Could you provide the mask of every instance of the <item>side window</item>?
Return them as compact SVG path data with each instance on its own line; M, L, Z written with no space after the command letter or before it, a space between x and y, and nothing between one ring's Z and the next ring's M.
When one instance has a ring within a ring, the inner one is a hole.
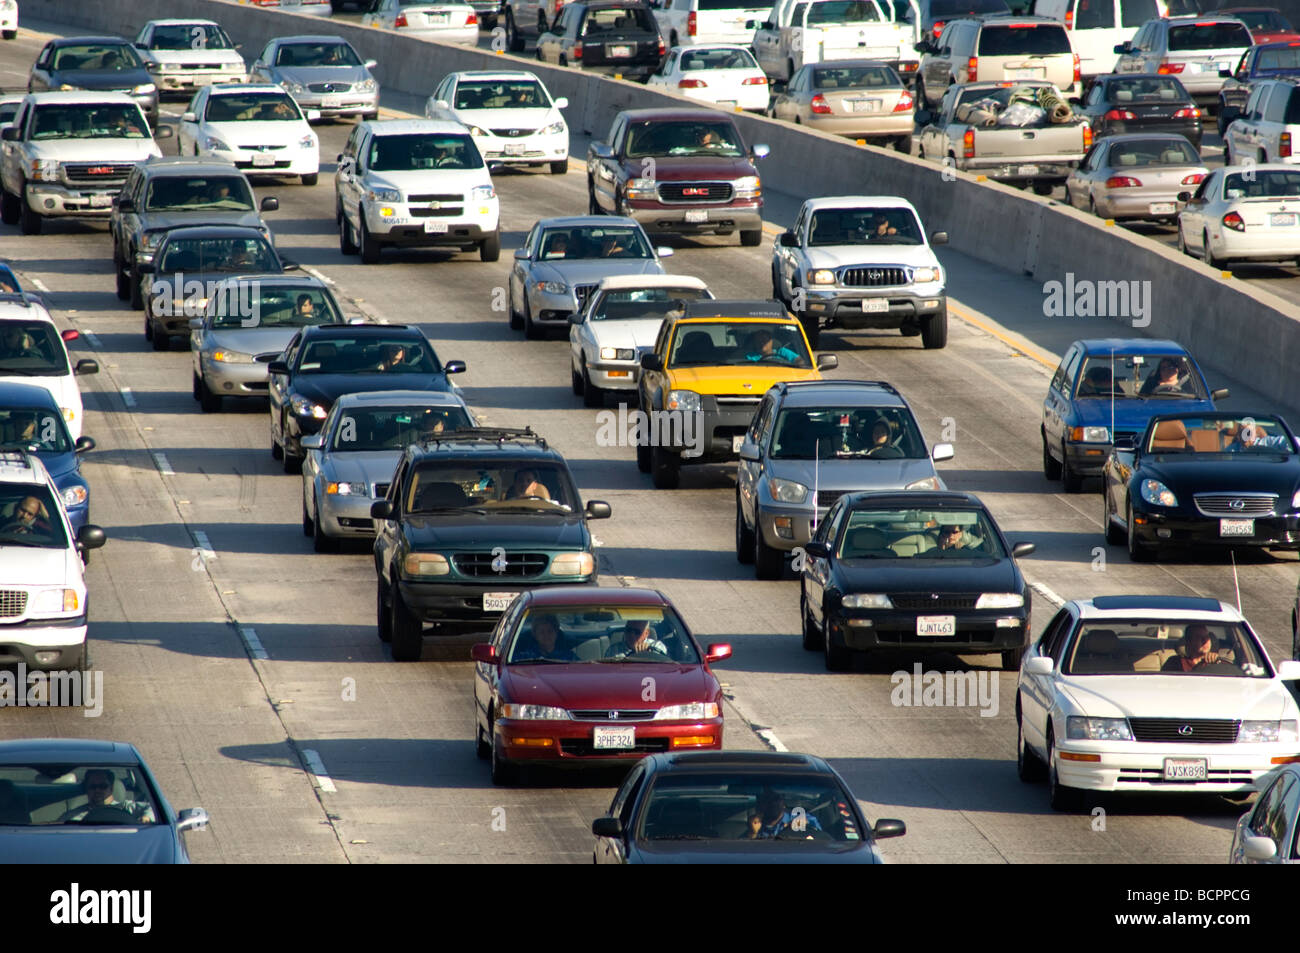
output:
M297 360L299 348L301 341L301 335L294 338L286 348L285 353L285 364L292 370Z
M1066 375L1065 370L1069 355L1058 367L1055 372L1050 385L1051 389L1059 392L1064 393L1066 389Z
M267 45L259 55L258 60L265 65L269 66L273 64L273 55L275 44L274 40Z
M839 535L840 528L844 521L844 516L847 511L847 506L841 501L837 501L828 512L826 520L818 526L817 532L814 539L831 544L832 550Z
M355 159L357 152L357 144L360 138L361 130L359 126L353 129L344 147L344 154Z
M534 226L530 231L525 239L522 247L527 252L530 257L534 256L536 250L534 244L537 238L539 231L538 227Z
M54 44L47 44L42 50L37 59L36 63L37 67L46 68L49 66L50 55Z
M1076 349L1073 354L1067 358L1065 386L1067 393L1071 391L1074 383L1077 378L1082 362L1083 353L1082 349Z
M761 436L766 428L773 411L775 400L774 396L769 395L764 397L759 409L751 422L749 433L750 439L761 444Z
M666 321L661 327L654 348L654 352L666 361L668 342L675 327Z
M1103 149L1103 145L1099 144L1091 149L1080 163L1080 169L1084 171L1088 171L1096 168L1100 159Z
M1300 782L1291 779L1282 797L1278 810L1274 813L1269 835L1276 842L1279 858L1286 858L1286 836L1290 819L1296 815L1297 803L1300 799Z
M624 116L620 115L615 120L611 130L609 143L616 155L621 155L624 147L623 140L626 129L626 121Z
M1283 123L1290 90L1286 87L1281 85L1275 85L1266 105L1263 111L1263 117L1266 122Z
M1045 629L1039 643L1039 651L1041 655L1059 659L1060 651L1065 641L1065 637L1073 627L1073 617L1067 609L1061 609Z
M792 229L795 235L802 239L804 228L807 218L807 207L805 204L800 210Z
M490 641L497 649L499 654L504 651L505 644L516 628L523 610L523 600L517 599L502 617ZM396 480L393 485L398 485Z
M642 766L636 766L620 787L610 804L609 813L614 816L619 817L626 827L631 815L631 810L636 801L636 797L644 782L646 772Z
M1216 186L1219 176L1217 172L1210 174L1197 190L1193 198L1200 199L1212 194L1212 189Z

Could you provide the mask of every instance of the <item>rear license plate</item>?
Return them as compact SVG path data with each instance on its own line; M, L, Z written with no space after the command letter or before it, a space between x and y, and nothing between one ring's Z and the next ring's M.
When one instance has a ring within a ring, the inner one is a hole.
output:
M630 58L633 54L633 47L628 45L613 45L606 48L608 57L613 58Z
M275 157L267 154L254 154L251 159L253 167L270 167L275 165Z
M519 156L525 153L527 148L525 143L506 143L504 146L504 154L508 156Z
M955 616L919 616L916 620L916 635L921 636L955 636Z
M433 14L426 14L426 20L435 25L446 25L449 21L449 13L435 13Z
M342 106L342 101L341 96L334 94L322 96L321 103L321 108L338 108Z
M1017 79L1032 79L1043 78L1046 70L1035 68L1029 68L1027 69L1018 69L1008 71L1011 77Z
M1202 64L1191 62L1184 65L1183 72L1189 74L1202 72ZM1213 64L1206 64L1208 68L1213 70L1216 69Z
M1017 168L1017 174L1023 176L1039 175L1040 170L1039 166L1035 165L1022 165Z
M1149 214L1172 214L1176 212L1176 203L1153 203L1149 205Z
M1204 780L1208 779L1206 759L1195 759L1165 758L1164 763L1164 781L1181 781Z
M861 310L865 313L888 313L890 305L889 299L879 298L877 299L865 299L861 301Z
M1220 519L1220 536L1253 536L1255 531L1253 519Z
M486 612L504 612L512 603L519 593L505 592L499 592L495 593L483 593L483 610Z
M626 750L635 748L635 727L608 727L598 726L594 728L593 748L597 750Z
M113 196L101 195L91 195L89 203L91 208L102 208L111 207L113 200Z
M448 232L448 224L444 222L429 221L427 219L423 224L425 233L435 233L440 234Z
M744 435L739 435L737 436L733 436L732 453L739 453L744 441Z
M684 215L684 221L688 223L702 223L708 221L708 214L707 210L687 210Z
M879 112L882 104L882 99L856 99L846 101L850 112Z
M1271 213L1269 217L1270 226L1277 227L1292 227L1296 225L1297 217L1296 213Z

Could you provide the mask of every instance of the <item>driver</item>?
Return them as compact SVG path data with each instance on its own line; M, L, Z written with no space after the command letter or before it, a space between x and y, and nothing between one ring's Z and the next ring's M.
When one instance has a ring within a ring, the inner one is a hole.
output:
M793 813L787 809L783 796L775 790L768 788L760 795L757 805L761 823L755 839L773 839L788 830L794 835L800 833L792 829L796 819ZM813 814L801 813L799 819L806 824L805 830L820 831L824 829Z
M798 360L799 356L796 352L787 347L782 346L778 348L774 337L770 331L763 329L752 333L747 341L745 360L755 362L774 357L789 363L793 363Z
M10 414L5 429L5 442L27 445L37 442L37 421L35 412L25 411L16 411Z
M1161 672L1189 673L1221 662L1214 637L1205 624L1194 624L1188 626L1184 633L1183 640L1184 655L1180 656L1176 654L1169 657L1162 666Z
M605 654L604 658L623 658L633 655L653 652L668 656L669 652L665 644L656 638L648 620L629 620L624 627L622 639L610 645Z
M84 821L93 811L104 808L127 812L137 823L148 824L157 823L151 804L127 800L119 802L113 796L115 776L111 770L102 768L87 769L83 779L83 786L87 799L85 804L72 808L59 817L59 822L63 823Z
M897 458L903 455L901 450L891 444L892 431L888 423L884 420L877 420L872 429L871 444L867 452L867 456L875 458Z
M22 499L13 513L13 517L4 527L2 532L22 535L35 534L47 535L51 533L51 526L47 520L45 507L39 499L33 496L27 496Z
M308 293L302 293L296 298L295 317L300 320L307 321L312 320L315 316L315 307L313 297Z
M505 499L523 499L534 497L549 501L551 497L547 488L538 478L536 471L528 469L522 469L516 472L513 483L506 494Z
M1186 395L1188 392L1186 387L1187 377L1180 372L1179 363L1176 359L1169 357L1160 359L1156 369L1147 377L1140 391L1140 396L1148 396L1154 394L1175 394Z
M44 356L34 344L30 335L19 324L8 324L4 329L2 341L3 347L3 357L7 359L13 358L40 357Z

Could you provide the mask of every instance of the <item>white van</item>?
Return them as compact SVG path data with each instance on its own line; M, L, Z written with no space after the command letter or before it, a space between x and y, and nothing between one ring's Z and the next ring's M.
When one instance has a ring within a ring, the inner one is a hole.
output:
M44 387L51 392L60 407L74 442L82 433L83 405L76 376L99 373L97 361L82 358L73 368L69 359L66 342L79 338L78 331L70 329L59 333L47 309L29 294L0 294L0 379Z
M1080 57L1080 72L1083 79L1111 73L1118 59L1113 47L1132 39L1139 28L1149 20L1167 16L1166 0L1035 0L1033 14L1064 22L1074 51Z

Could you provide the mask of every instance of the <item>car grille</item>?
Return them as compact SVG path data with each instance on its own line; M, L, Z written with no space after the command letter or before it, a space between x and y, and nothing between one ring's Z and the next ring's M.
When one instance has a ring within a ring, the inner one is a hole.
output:
M461 205L446 205L438 208L416 207L409 210L411 216L417 218L444 217L456 217L462 215L465 208Z
M594 741L585 739L565 739L561 738L560 745L562 754L580 757L625 755L630 752L641 754L647 754L664 752L668 750L669 738L638 739L632 749L594 749Z
M906 269L899 267L850 267L842 270L840 284L853 287L880 287L901 286L909 283L909 277Z
M508 128L497 129L495 128L490 130L495 136L506 138L520 138L532 135L537 130L533 129L524 129Z
M929 592L920 594L908 594L890 595L890 599L896 609L911 610L969 610L974 609L979 596L974 594L968 595L948 595L938 594L938 598L934 598Z
M550 557L541 553L506 553L506 566L499 572L491 567L495 556L490 553L458 553L453 555L452 562L457 571L463 575L474 577L527 577L540 575L546 570Z
M1141 718L1129 717L1129 723L1135 740L1141 742L1204 744L1229 744L1236 743L1240 721L1224 719L1197 719ZM1191 731L1184 732L1185 727Z
M24 590L0 590L0 617L14 617L25 614L28 598L28 592Z
M122 183L135 166L131 164L84 163L68 163L63 166L65 180L70 184L112 185Z
M182 70L218 70L228 66L228 64L216 63L182 63L181 66Z
M588 297L596 289L596 284L574 285L574 291L578 305L579 311L583 308Z
M742 410L748 408L756 408L761 401L761 397L737 397L739 396L728 397L720 396L715 399L720 410Z
M373 497L377 499L385 498L389 489L390 485L389 483L376 483L373 487Z
M1220 494L1196 494L1194 498L1197 508L1202 515L1213 517L1244 517L1273 515L1278 497L1273 494Z
M1255 772L1248 769L1222 769L1208 768L1206 780L1164 780L1162 768L1121 768L1116 781L1121 784L1140 784L1156 786L1162 785L1173 786L1192 786L1203 784L1237 783L1245 786L1254 780Z
M237 161L233 163L237 168L250 170L257 174L267 173L271 170L276 169L289 168L292 164L291 160L278 160L270 164L260 164L255 167L252 161Z
M644 710L626 710L595 709L591 710L571 710L570 715L574 720L593 721L608 721L612 720L625 721L639 721L652 720L658 712L654 709Z
M817 505L819 509L825 509L830 507L842 496L848 493L857 492L852 490L833 490L819 489L817 492Z
M454 194L412 194L408 196L407 201L412 204L438 202L459 203L464 203L464 193L456 193Z
M352 84L348 83L332 82L327 83L316 83L308 84L308 89L314 93L341 93L350 91Z
M260 152L266 152L285 149L287 147L283 145L247 144L242 144L235 147L241 150Z
M694 183L686 182L684 183L663 183L658 186L658 197L661 202L673 204L701 204L729 202L733 195L733 187L730 183L704 182Z

